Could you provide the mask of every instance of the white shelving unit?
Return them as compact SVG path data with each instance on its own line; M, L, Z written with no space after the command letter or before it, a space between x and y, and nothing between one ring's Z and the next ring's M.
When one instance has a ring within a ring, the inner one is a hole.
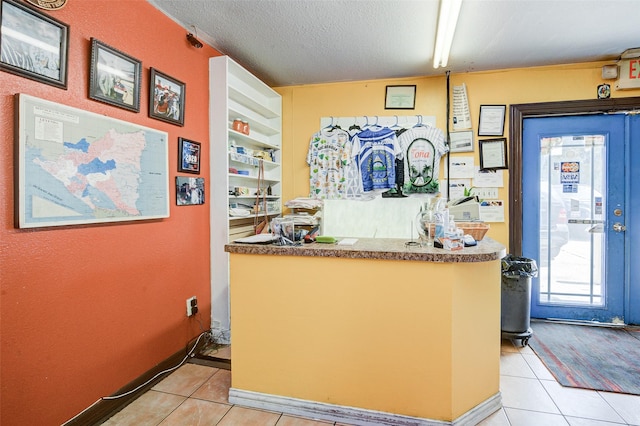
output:
M227 344L230 340L229 284L229 255L224 250L224 245L230 241L253 234L254 213L247 217L233 217L229 215L230 207L251 208L255 205L258 182L258 160L251 153L266 151L272 153L273 161L263 160L264 176L263 189L272 188L267 196L268 214L272 217L280 214L282 209L281 190L281 160L282 100L280 95L229 57L221 56L209 59L210 123L210 185L212 194L210 205L211 275L212 307L212 328L219 341ZM236 117L248 122L251 129L248 135L233 130L231 124ZM248 195L235 195L235 188L248 188ZM246 174L232 173L233 168ZM237 152L244 150L245 154Z

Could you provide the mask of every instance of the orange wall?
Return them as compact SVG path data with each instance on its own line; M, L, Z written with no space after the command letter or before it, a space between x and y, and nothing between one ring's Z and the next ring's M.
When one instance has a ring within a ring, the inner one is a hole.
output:
M179 136L202 142L202 176L208 181L208 58L220 54L211 48L195 49L186 42L186 31L143 0L70 0L64 8L49 14L70 25L68 91L0 71L0 209L1 359L1 424L5 426L30 424L53 425L66 421L101 397L112 393L182 348L201 331L197 319L185 317L185 299L193 295L198 296L202 325L208 329L210 306L209 238L209 205L176 207L174 182L177 171L177 140ZM112 225L26 230L14 229L13 152L14 93L24 93L168 132L171 199L170 218L156 221L123 223ZM140 113L136 113L87 99L91 36L142 61L142 83ZM186 83L185 127L181 127L148 118L149 66Z

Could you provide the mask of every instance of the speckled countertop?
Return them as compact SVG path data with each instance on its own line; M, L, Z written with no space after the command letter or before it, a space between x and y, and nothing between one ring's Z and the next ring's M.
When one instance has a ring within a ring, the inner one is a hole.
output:
M486 262L500 259L506 255L506 248L501 244L486 237L474 247L469 247L456 251L452 251L431 247L426 248L406 244L408 240L400 239L370 238L359 238L354 245L326 244L316 243L306 244L299 246L279 246L272 244L258 244L232 243L225 245L225 252L241 254L252 254L329 257L398 260L438 262Z

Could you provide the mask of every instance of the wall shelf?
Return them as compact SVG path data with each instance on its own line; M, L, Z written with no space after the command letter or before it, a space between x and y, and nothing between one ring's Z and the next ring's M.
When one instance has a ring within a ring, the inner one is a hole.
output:
M224 250L224 244L253 233L254 214L247 216L229 217L229 209L233 203L254 206L257 191L271 187L271 195L266 196L270 217L279 215L282 211L281 188L282 171L280 149L282 141L282 100L280 95L226 55L209 59L210 117L210 160L212 201L210 207L211 273L212 307L212 327L223 343L230 340L229 289L229 255ZM268 152L273 161L263 160L264 172L264 181L258 189L258 160L254 155L262 151ZM231 123L237 118L249 122L250 130L248 135L231 129ZM232 194L237 186L250 195L236 196ZM248 175L229 173L229 168L246 171Z

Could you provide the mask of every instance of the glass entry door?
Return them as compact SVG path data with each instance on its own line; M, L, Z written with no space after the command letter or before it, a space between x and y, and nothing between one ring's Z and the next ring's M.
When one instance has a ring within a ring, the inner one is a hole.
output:
M523 125L523 256L536 259L539 269L538 278L533 278L531 316L538 318L555 318L615 323L624 322L625 256L625 115L619 114L525 119Z

